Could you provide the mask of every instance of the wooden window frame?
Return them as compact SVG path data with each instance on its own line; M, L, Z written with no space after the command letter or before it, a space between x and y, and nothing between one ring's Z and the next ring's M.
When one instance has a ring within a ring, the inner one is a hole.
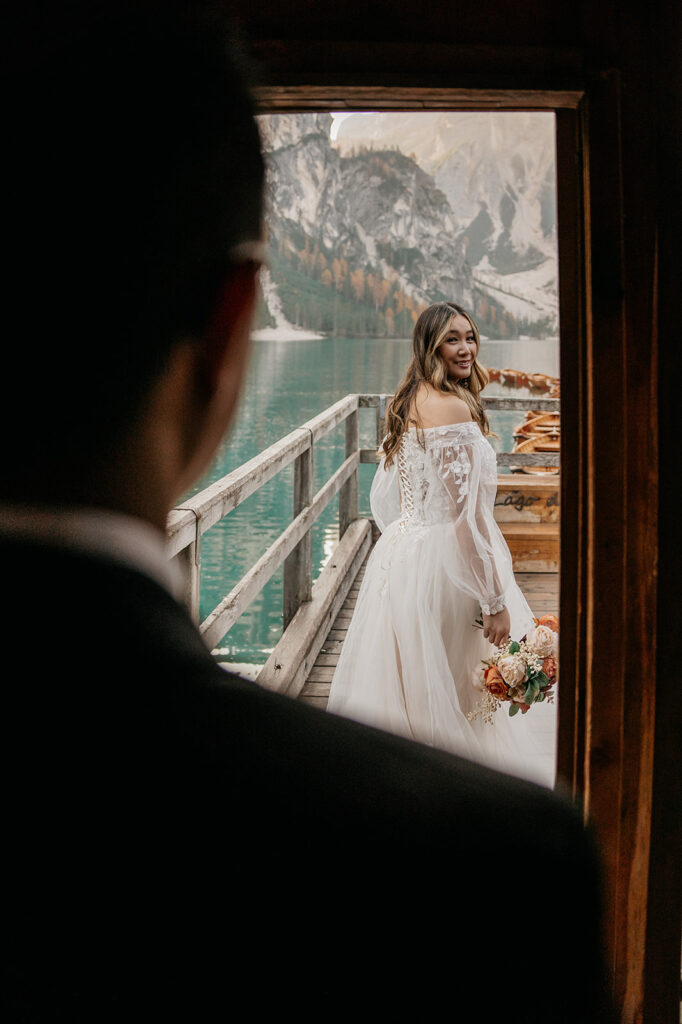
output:
M472 55L462 77L477 80L470 88L443 86L443 73L404 84L406 76L377 71L363 84L346 71L298 73L305 62L289 45L286 65L259 94L262 113L353 111L519 110L555 112L559 281L561 405L562 426L560 583L561 669L558 746L558 784L578 802L598 833L605 867L605 935L615 999L624 1020L639 1020L645 1000L646 961L661 954L658 932L646 915L650 880L656 660L656 579L651 570L657 559L657 343L655 317L655 281L651 281L650 349L646 371L634 373L626 324L629 313L624 292L624 222L620 133L620 82L617 70L584 75L570 55L551 54L550 67L535 55L537 74L522 60L519 75L495 67L490 55ZM270 67L282 65L282 53L264 46L261 56ZM489 64L489 79L504 82L499 89L480 88ZM628 509L640 515L636 529L628 528ZM343 67L336 49L329 66ZM625 700L631 687L639 694L636 702ZM302 55L312 53L312 44L304 45ZM561 79L562 88L545 87Z
M562 424L577 425L577 429L562 430L561 477L561 549L560 553L561 687L557 764L559 785L585 804L585 724L586 692L578 681L585 677L585 577L580 558L585 527L582 512L586 484L583 459L585 382L584 373L587 357L585 290L582 269L584 247L582 243L583 183L580 140L585 96L583 90L535 93L528 91L480 91L440 88L335 87L287 86L260 90L260 110L269 113L308 113L350 110L357 111L521 111L554 112L556 119L556 154L559 290L561 406Z

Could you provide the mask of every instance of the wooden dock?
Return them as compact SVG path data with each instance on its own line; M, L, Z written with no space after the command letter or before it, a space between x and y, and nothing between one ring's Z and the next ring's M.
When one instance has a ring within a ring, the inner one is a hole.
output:
M376 526L359 512L358 471L362 463L376 464L388 395L349 394L171 512L168 522L168 550L184 579L185 601L209 648L213 651L275 573L283 567L283 635L258 675L258 682L272 690L325 707L330 683L355 605L368 555L377 538ZM519 456L509 452L497 452L499 471L495 517L508 543L517 579L535 613L558 612L558 565L560 525L558 452L523 455L528 474L509 473ZM199 608L202 535L288 466L293 466L293 519L229 593L201 622ZM338 502L338 545L317 578L313 579L312 526L333 500ZM338 428L345 431L345 459L314 494L314 449L320 440ZM487 409L558 411L558 398L483 398ZM362 413L366 419L363 442L359 419Z
M369 556L369 551L364 559L332 624L328 634L308 674L299 696L302 701L322 709L326 709L331 682L352 617ZM554 572L517 572L515 577L535 615L539 616L549 613L558 614L558 574ZM373 530L374 541L377 536Z

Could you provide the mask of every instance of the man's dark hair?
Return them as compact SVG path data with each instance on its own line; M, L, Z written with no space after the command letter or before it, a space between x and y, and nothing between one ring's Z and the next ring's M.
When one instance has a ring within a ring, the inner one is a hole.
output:
M3 233L9 270L5 279L4 318L5 427L14 427L9 462L16 453L17 471L28 457L46 466L76 445L82 453L101 454L128 428L174 344L181 338L200 336L206 327L236 245L261 237L263 162L245 60L219 24L158 14L104 20L47 47L5 77ZM7 413L12 396L16 418L8 422Z

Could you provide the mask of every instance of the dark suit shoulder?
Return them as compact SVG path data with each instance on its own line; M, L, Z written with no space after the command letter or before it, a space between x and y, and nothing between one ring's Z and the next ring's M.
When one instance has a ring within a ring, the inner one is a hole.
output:
M302 924L309 947L322 949L317 971L343 969L355 955L346 937L354 936L361 968L378 964L370 996L352 987L343 997L348 1016L372 999L372 1014L438 1015L455 973L463 969L473 992L487 994L480 1020L531 1023L593 1021L598 975L599 876L594 847L572 805L547 790L313 708L226 671L215 663L184 608L154 582L127 568L47 548L3 551L3 565L11 575L2 606L7 649L23 663L4 692L7 776L14 780L6 807L13 900L9 915L14 934L26 933L15 945L16 977L31 977L38 934L50 950L37 958L43 978L54 971L46 990L49 1007L69 1005L90 987L99 1020L99 992L118 991L124 1003L133 997L133 975L119 969L120 949L141 966L137 980L153 1002L160 998L149 972L151 950L167 983L188 971L192 1001L203 991L216 921L220 924L218 987L224 1004L224 963L234 966L229 986L251 999L254 986L242 984L254 962L262 969L264 949L285 969L275 993L300 971L304 948L291 950L293 930ZM545 947L548 951L520 1003L508 996L507 965ZM35 623L25 612L34 600L36 578L47 596L37 657ZM578 929L585 970L576 977L574 935ZM65 944L60 922L69 919L77 938ZM490 948L503 957L504 968L489 969Z
M484 843L486 835L498 835L501 828L509 830L508 844L542 846L560 859L568 849L582 846L584 829L578 813L567 800L542 787L488 769L461 758L310 707L287 696L280 696L222 670L205 683L202 730L213 736L218 759L229 765L234 740L223 745L217 737L238 735L239 760L250 765L251 779L259 778L264 790L275 788L301 794L323 821L333 806L343 808L333 814L347 823L352 816L371 818L370 831L382 828L395 837L401 834L407 821L412 837L417 827L425 841L451 841Z
M7 545L3 563L19 588L29 594L38 571L53 601L43 633L47 651L62 652L68 644L69 687L59 692L47 678L43 696L49 724L61 720L64 731L74 730L73 744L101 743L103 751L127 735L130 750L168 764L168 773L186 771L201 788L203 772L212 786L219 778L225 797L246 814L250 804L259 804L279 816L303 816L333 834L345 823L366 821L367 834L464 841L507 826L520 843L538 840L537 819L543 817L542 844L563 846L580 825L571 807L544 789L479 767L461 759L312 708L288 696L277 695L216 665L183 607L155 582L125 566L44 545ZM30 645L30 620L16 615L23 599L6 608L5 624L18 644ZM88 732L79 728L84 714L88 720Z

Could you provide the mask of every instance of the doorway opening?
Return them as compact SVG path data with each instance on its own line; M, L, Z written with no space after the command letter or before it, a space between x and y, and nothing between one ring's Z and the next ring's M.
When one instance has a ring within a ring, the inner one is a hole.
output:
M265 365L278 365L278 388L297 390L296 369L310 373L309 360L300 360L298 347L280 343L311 341L308 352L325 359L315 376L321 388L335 385L340 368L354 370L357 379L338 381L341 390L324 405L350 391L392 393L409 361L412 328L421 311L434 301L453 300L471 311L482 335L480 358L492 377L485 393L498 456L499 481L496 515L535 615L558 614L561 492L559 461L561 431L557 206L556 121L554 110L331 111L262 114L260 122L269 169L267 224L270 258L262 279L262 292L254 339L273 350ZM361 511L369 512L367 497L374 468L361 467ZM289 353L291 366L282 374L281 360Z

